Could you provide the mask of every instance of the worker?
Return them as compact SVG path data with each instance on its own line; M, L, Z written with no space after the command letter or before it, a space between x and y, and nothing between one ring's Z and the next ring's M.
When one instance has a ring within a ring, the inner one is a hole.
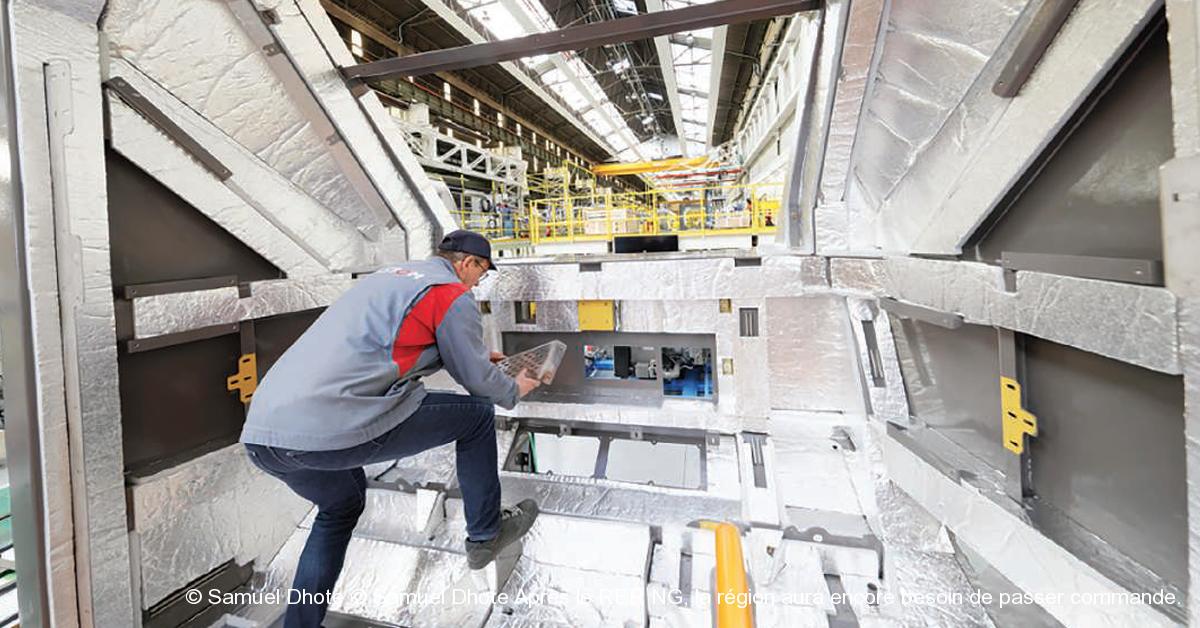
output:
M540 382L524 373L511 379L494 364L505 356L487 350L482 337L481 315L470 290L494 267L489 241L475 232L460 230L446 235L433 258L387 268L363 277L320 316L271 368L254 393L241 438L252 462L318 508L297 568L285 617L285 628L317 628L325 615L330 592L338 579L352 532L365 506L366 482L363 465L404 458L447 443L456 443L456 467L467 525L466 554L470 569L481 569L530 529L538 513L537 503L529 499L501 510L493 405L511 408ZM426 392L420 378L444 368L470 395Z

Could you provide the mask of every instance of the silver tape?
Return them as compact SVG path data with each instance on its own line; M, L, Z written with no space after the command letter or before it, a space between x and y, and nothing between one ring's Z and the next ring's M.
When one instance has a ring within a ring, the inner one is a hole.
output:
M236 322L301 311L328 306L353 285L354 281L349 275L324 275L300 279L274 280L250 283L251 297L239 298L238 288L230 287L190 292L165 294L134 298L132 302L135 337L143 338L191 330L209 326Z
M234 444L150 477L137 480L132 487L133 525L139 545L143 608L149 608L169 594L231 559L243 564L253 561L263 564L276 554L312 505L291 492L280 481L261 472L251 464L242 445Z

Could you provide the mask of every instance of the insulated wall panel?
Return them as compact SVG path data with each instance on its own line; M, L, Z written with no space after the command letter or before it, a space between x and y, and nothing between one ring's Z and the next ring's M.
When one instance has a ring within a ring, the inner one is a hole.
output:
M771 408L787 410L823 410L861 413L865 411L855 349L856 345L844 299L832 296L766 299L766 316L768 331L767 359L770 371Z

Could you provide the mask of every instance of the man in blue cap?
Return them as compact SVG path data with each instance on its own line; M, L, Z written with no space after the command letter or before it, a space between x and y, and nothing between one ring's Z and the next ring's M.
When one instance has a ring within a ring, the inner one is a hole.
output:
M306 594L288 606L285 628L318 628L326 612L328 595L338 578L352 532L365 506L365 464L399 459L451 442L456 443L457 474L463 497L468 536L465 542L469 568L482 569L505 547L527 533L539 512L535 501L527 500L501 510L493 405L511 408L540 382L524 374L512 379L493 364L504 356L484 347L480 312L470 291L494 266L489 242L477 233L461 230L446 235L433 258L387 268L362 278L323 313L271 368L254 393L241 438L253 463L317 506L317 512L291 587ZM427 392L420 379L444 368L470 395Z

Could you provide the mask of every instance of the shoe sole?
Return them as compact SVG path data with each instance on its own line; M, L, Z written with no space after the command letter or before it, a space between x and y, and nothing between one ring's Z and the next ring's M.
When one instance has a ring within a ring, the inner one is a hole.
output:
M474 570L478 570L482 569L495 560L497 554L497 550L490 550L487 558L476 566L476 561L471 556L469 552L467 556L469 569ZM529 527L524 531L513 541L499 550L502 550L516 543L520 542L523 538L530 530L540 514L538 510L534 515Z

